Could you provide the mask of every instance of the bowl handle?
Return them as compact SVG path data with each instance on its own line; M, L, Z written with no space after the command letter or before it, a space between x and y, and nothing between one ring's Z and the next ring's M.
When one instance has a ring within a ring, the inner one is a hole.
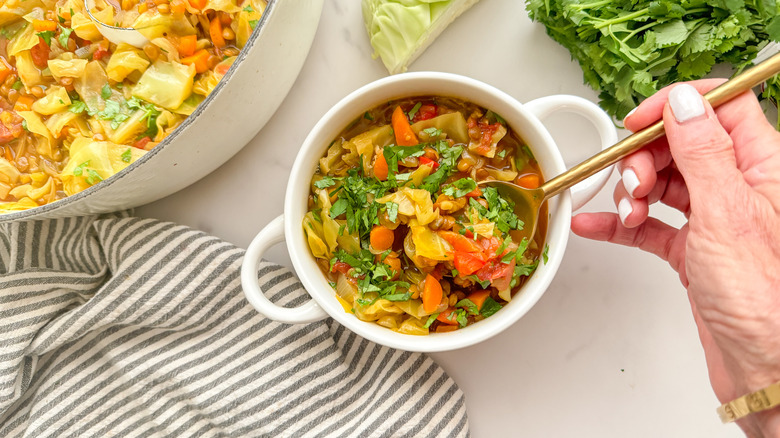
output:
M259 284L257 275L259 264L264 253L272 246L285 240L284 227L284 215L280 215L259 232L250 244L243 259L241 270L241 281L244 293L247 299L260 313L273 320L286 323L306 323L318 321L327 317L326 313L313 299L301 306L294 308L287 308L275 305L265 296Z
M524 107L529 110L541 120L557 112L569 112L581 115L594 125L601 140L601 146L602 150L614 145L618 140L616 128L611 118L597 105L583 98L570 95L553 95L536 99L525 104ZM611 165L572 187L571 191L572 197L572 210L576 211L587 203L604 187L612 172L614 165Z

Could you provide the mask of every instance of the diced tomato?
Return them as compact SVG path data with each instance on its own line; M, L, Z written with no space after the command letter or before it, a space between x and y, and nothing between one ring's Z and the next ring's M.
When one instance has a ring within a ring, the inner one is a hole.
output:
M502 263L499 261L493 260L485 264L483 268L476 272L477 277L482 281L494 280L494 279L508 275L512 275L514 268L514 262L506 263Z
M455 268L461 276L469 276L483 268L485 265L485 261L477 253L455 252L454 263Z
M151 137L146 136L136 141L132 146L141 149L145 149L146 145L151 141Z
M351 269L351 266L348 264L340 261L336 261L338 262L335 262L331 270L331 272L339 272L345 274Z
M420 107L418 111L413 118L413 122L421 121L430 119L436 117L438 114L438 110L437 106L430 104L425 104Z
M501 240L496 237L492 237L488 238L480 239L479 243L482 245L485 256L490 259L494 258L498 256L497 251L502 244Z
M493 278L491 281L491 285L500 291L506 289L510 287L511 282L514 272L514 268L516 263L514 259L512 259L509 264L503 263L497 266L493 273Z
M449 243L452 245L456 252L481 253L484 249L479 243L474 241L473 239L452 231L438 231L439 235Z
M49 58L50 48L46 43L42 37L38 37L39 43L31 48L30 52L33 62L37 67L42 68L47 67Z
M421 156L419 159L420 165L429 165L431 166L433 170L435 170L439 167L439 163L435 161L424 156Z
M101 46L93 53L93 59L98 61L109 55L109 51Z
M465 195L467 197L478 197L482 196L482 192L480 188L478 187L475 188L475 189Z
M457 320L454 316L451 316L455 310L455 307L450 307L439 314L437 318L436 318L439 322L450 325L457 325L459 324Z

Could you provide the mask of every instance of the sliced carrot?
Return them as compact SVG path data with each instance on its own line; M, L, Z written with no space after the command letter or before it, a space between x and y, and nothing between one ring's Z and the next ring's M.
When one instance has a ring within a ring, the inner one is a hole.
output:
M179 41L178 51L181 56L184 57L192 56L196 50L197 39L197 35L193 35L182 36Z
M370 243L372 247L376 250L380 251L384 251L391 248L393 244L394 240L394 232L388 228L381 225L376 225L370 233Z
M201 10L206 7L207 3L208 5L208 0L189 0L190 5L194 8Z
M221 22L219 17L215 17L211 22L209 28L209 34L213 43L215 47L220 48L224 47L226 45L225 40L223 36L223 30Z
M33 24L33 28L36 32L55 31L57 28L57 23L53 21L47 20L43 20L33 19L32 24Z
M540 178L538 174L532 173L531 174L527 174L519 176L516 180L516 184L522 187L529 189L537 189L540 185Z
M184 4L184 0L171 0L170 5L170 6L172 13L179 16L184 14L186 11L186 5Z
M373 169L374 171L374 176L381 181L387 180L389 171L387 162L383 154L379 154L375 160Z
M202 73L208 70L208 60L210 55L207 50L201 49L192 56L186 57L181 59L181 63L187 65L195 64L196 72L198 73Z
M31 107L35 100L32 96L20 95L14 105L14 111L30 111Z
M477 307L480 311L485 301L490 295L490 290L478 290L468 295L466 298L473 302Z
M443 295L441 284L436 278L429 274L428 274L425 280L422 296L423 308L425 312L430 313L434 312L441 302Z
M440 313L436 319L440 322L450 325L455 325L455 326L459 325L457 319L452 315L455 310L455 307L450 307L444 311Z
M411 128L410 124L405 113L403 111L400 106L397 106L393 113L391 121L394 132L397 145L404 146L413 146L419 144L419 142Z
M478 187L475 188L475 189L465 195L467 197L478 197L482 196L482 192L480 188Z

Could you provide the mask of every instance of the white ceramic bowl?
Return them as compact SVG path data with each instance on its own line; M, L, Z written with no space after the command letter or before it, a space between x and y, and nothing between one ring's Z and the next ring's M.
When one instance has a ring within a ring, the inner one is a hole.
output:
M531 148L546 179L565 171L564 161L551 136L539 120L554 112L567 111L578 113L594 124L601 138L603 149L617 142L617 134L611 119L593 103L575 96L549 96L523 104L498 89L473 79L446 73L424 72L398 75L382 79L362 87L339 102L317 123L304 142L293 165L285 197L284 212L261 231L249 246L242 267L242 283L246 297L258 311L275 320L291 323L312 322L329 316L361 336L378 343L403 350L432 352L456 349L474 344L497 334L518 320L538 301L554 277L566 248L574 199L574 207L579 208L603 187L612 169L608 168L549 201L549 222L547 236L549 250L547 263L542 263L522 288L505 307L489 318L453 332L416 336L401 334L373 323L363 321L345 312L309 250L302 226L302 220L307 211L307 200L311 178L331 141L351 122L367 110L392 99L416 96L451 96L469 101L500 114ZM269 302L258 285L257 270L259 261L268 247L285 240L295 271L313 300L297 308L281 308Z
M270 0L264 13L253 34L225 76L193 114L162 142L134 163L106 180L72 196L29 210L0 215L0 222L102 213L134 207L151 202L178 191L210 173L225 162L249 142L272 116L289 91L303 65L316 33L324 0Z

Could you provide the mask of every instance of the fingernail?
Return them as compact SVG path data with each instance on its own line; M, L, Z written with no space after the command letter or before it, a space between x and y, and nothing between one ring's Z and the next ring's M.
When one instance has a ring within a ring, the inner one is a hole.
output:
M628 118L633 114L635 113L638 108L638 107L639 106L635 107L627 113L623 120L624 120Z
M635 189L641 184L635 172L630 168L628 168L623 171L622 176L623 185L631 198L635 198L634 193Z
M706 112L703 104L702 97L695 88L687 84L679 84L672 89L669 94L669 102L673 113L677 121L681 123L703 115Z
M633 211L630 200L628 198L624 198L619 201L618 207L618 213L621 221L625 226L625 220Z

